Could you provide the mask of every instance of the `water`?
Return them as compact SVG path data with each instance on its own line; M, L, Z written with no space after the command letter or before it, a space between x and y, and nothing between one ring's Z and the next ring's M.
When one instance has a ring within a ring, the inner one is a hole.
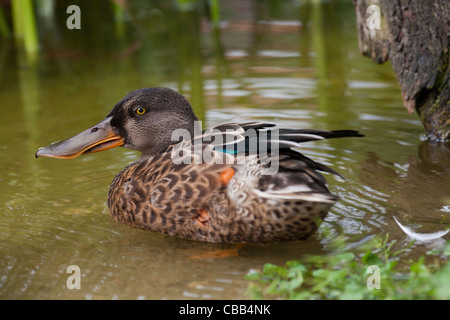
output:
M326 254L337 250L334 244L337 238L344 241L339 250L357 250L375 236L388 234L400 249L412 240L393 219L417 233L434 233L448 229L450 210L450 153L449 144L434 145L421 139L424 130L416 114L408 114L402 104L401 91L389 64L380 66L359 55L352 4L345 2L329 2L317 6L284 1L261 3L237 1L222 4L220 35L212 29L202 10L187 11L158 4L141 9L113 24L108 11L98 13L98 19L87 19L81 30L72 33L59 26L59 35L46 33L46 37L60 41L43 47L43 57L36 68L18 68L13 48L4 41L0 42L0 150L0 297L6 299L245 299L248 282L243 278L250 270L260 268L266 263L282 264L307 254ZM148 86L170 86L187 95L206 127L230 121L243 122L257 120L276 122L282 127L361 130L367 137L306 143L302 152L340 172L346 179L327 175L330 190L342 199L333 208L316 234L307 241L261 245L244 245L198 243L133 229L112 220L106 207L106 197L110 182L121 169L139 156L135 152L120 148L71 160L35 159L34 154L38 147L69 137L100 121L125 94L134 89ZM80 266L81 290L69 290L66 285L68 265ZM443 242L439 240L418 242L408 250L412 258ZM58 6L57 21L64 21L64 3ZM98 7L111 5L99 1Z

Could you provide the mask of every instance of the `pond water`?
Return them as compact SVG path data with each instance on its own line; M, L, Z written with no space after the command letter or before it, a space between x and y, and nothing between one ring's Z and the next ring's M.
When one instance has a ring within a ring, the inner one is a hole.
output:
M1 299L245 299L248 281L243 278L251 270L260 268L266 263L281 264L308 254L326 254L340 250L356 250L378 235L388 234L400 249L412 241L396 221L418 233L431 233L448 230L450 214L450 149L448 143L432 144L423 139L424 130L416 114L408 114L402 103L401 91L389 64L378 65L359 54L352 1L313 2L281 1L232 1L220 3L220 29L213 29L202 6L184 7L157 2L130 8L130 12L113 11L110 1L96 1L97 17L88 10L91 2L81 2L82 30L65 30L65 2L58 2L52 31L43 32L42 56L36 66L22 67L9 40L0 40L0 292ZM119 148L70 160L34 159L37 148L69 137L100 121L125 94L139 87L169 86L183 93L190 99L205 128L225 122L271 121L282 127L330 129L356 129L365 134L365 138L338 139L304 144L304 154L337 170L346 180L326 174L330 190L341 197L315 235L306 241L260 245L209 244L190 241L134 229L113 221L106 206L106 197L111 180L126 165L139 157L136 152ZM78 265L81 271L81 290L69 290L66 285L68 265ZM415 243L408 251L412 258L449 239L449 234L440 239ZM342 244L338 249L334 244L337 238Z

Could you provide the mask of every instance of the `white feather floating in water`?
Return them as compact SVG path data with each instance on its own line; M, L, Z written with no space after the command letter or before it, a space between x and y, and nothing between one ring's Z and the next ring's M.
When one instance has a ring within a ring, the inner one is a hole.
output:
M410 228L404 226L395 218L397 217L393 217L396 222L402 230L403 231L411 238L415 240L422 241L429 241L438 239L450 232L450 229L442 231L438 231L433 233L418 233L414 231Z

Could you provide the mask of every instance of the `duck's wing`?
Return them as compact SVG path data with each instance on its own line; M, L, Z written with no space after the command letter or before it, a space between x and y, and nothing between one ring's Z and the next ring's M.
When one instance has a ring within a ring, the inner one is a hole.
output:
M288 154L291 159L299 160L315 170L323 171L339 175L336 171L324 165L314 161L301 154L297 149L302 147L301 143L310 141L348 137L363 137L364 135L355 130L339 130L331 131L315 129L299 129L275 128L275 124L262 122L249 122L245 123L226 123L205 131L202 134L203 141L210 141L216 151L220 151L232 155L243 155L256 154L260 157L276 153L281 155L285 155L281 160L292 164L292 162L285 159Z
M326 181L319 171L326 172L342 176L331 168L307 157L298 151L303 142L333 138L352 137L362 137L363 135L354 130L342 130L330 131L314 129L295 129L275 128L275 124L259 122L249 122L241 124L232 123L219 126L206 133L212 136L219 137L215 142L214 150L220 151L235 157L235 163L244 163L243 167L235 166L242 176L248 175L257 165L261 170L256 170L259 179L248 179L254 182L250 185L260 197L267 197L284 200L301 200L315 202L335 203L337 196L330 194L326 186Z

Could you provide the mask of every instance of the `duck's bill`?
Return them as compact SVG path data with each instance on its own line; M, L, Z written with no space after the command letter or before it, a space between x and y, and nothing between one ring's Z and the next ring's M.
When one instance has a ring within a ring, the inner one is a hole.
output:
M71 159L84 154L103 151L124 145L124 138L113 131L110 123L111 117L108 117L101 122L75 136L64 141L55 143L45 147L40 148L35 155L37 157L44 157L66 159Z

